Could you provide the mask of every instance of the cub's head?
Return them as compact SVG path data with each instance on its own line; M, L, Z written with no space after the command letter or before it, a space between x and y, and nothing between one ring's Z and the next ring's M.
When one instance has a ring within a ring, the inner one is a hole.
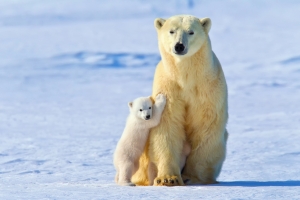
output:
M147 120L151 119L152 117L152 113L153 107L152 109L153 103L151 97L141 97L136 99L132 102L129 102L128 105L130 109L131 114L132 114L136 117L140 119Z
M166 20L161 18L155 19L154 24L157 31L158 32L159 44L161 51L162 49L166 52L176 57L181 58L190 56L194 54L200 49L204 42L208 40L208 33L211 27L211 20L208 18L204 18L200 19L193 16L187 15L177 15L179 16L174 16Z

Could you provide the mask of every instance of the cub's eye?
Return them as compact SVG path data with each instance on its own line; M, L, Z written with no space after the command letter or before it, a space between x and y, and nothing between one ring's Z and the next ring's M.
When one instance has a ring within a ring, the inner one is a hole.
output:
M141 108L140 111L143 111Z
M148 108L151 109L151 107Z
M195 32L191 31L190 30L189 35L193 35L194 33Z
M173 32L171 29L170 34L174 34L174 30Z

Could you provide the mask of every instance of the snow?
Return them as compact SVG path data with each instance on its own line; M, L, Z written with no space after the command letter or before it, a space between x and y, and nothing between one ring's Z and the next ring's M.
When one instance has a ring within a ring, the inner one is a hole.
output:
M44 1L30 0L25 1L17 0L8 1L0 0L0 7L0 189L0 199L201 199L300 199L300 108L300 56L299 52L300 32L300 2L295 0L285 1L183 1L171 0L168 6L161 6L161 1L155 0L147 2L142 0L126 1L117 0L105 1L87 0ZM137 97L150 95L155 67L160 58L157 46L157 38L153 23L156 17L167 17L182 13L192 14L201 17L210 17L213 23L210 35L214 51L222 63L229 89L229 137L227 155L218 185L175 187L121 187L114 183L115 170L112 163L112 154L124 127L128 112L127 103Z

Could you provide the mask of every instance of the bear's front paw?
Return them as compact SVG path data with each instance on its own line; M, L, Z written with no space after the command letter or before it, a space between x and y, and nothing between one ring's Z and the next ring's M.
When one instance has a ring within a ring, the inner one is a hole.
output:
M155 101L155 103L166 103L166 96L165 95L160 93L160 94L157 95Z
M181 178L182 177L174 176L163 176L155 178L154 182L154 186L183 186L184 184Z

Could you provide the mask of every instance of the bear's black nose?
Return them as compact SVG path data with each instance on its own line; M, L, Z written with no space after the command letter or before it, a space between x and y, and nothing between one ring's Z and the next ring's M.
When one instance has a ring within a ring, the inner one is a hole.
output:
M175 51L178 53L182 53L184 51L185 47L183 44L179 43L178 42L175 46Z
M148 115L147 114L146 119L150 119L150 115Z

